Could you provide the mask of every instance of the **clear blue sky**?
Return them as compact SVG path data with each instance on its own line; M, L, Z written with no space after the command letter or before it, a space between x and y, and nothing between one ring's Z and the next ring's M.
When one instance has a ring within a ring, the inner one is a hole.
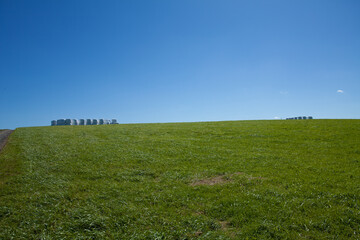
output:
M117 118L120 123L206 121L258 119L269 119L311 115L317 118L360 118L360 0L262 0L216 0L152 0L112 1L68 0L56 1L0 0L0 128L49 125L51 120L62 118Z

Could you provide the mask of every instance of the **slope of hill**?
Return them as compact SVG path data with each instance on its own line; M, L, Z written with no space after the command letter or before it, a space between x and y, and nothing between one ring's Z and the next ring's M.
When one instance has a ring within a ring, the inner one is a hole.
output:
M280 121L250 121L183 123L88 126L67 126L24 128L16 129L11 136L6 147L0 155L0 239L165 239L201 239L286 238L295 239L307 238L314 239L333 238L337 239L360 238L360 120L316 120Z

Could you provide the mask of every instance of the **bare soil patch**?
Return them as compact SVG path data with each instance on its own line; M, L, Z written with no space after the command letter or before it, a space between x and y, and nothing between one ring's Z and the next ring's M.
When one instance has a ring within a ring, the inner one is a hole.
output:
M206 185L210 185L221 184L227 182L228 180L224 178L225 176L223 175L219 175L221 176L217 176L212 178L206 179L196 181L192 183L191 182L191 186Z
M219 175L211 178L203 179L195 181L190 184L192 186L207 185L212 186L210 185L224 184L231 181L231 180L229 177L236 175L245 175L245 173L241 172L237 172L230 175ZM266 178L260 177L256 177L248 176L246 177L250 180L259 179L264 179Z
M221 226L222 231L223 230L227 230L229 228L230 224L228 221L221 221L219 222Z

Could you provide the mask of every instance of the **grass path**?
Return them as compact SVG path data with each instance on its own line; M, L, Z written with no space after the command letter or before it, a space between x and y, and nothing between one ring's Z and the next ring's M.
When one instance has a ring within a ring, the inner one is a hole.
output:
M269 239L273 238L282 239L360 239L360 120L311 120L306 121L247 121L192 123L140 124L104 126L62 126L17 129L11 136L7 146L0 155L0 239L209 239Z
M13 131L11 130L0 130L0 151L1 151L3 147L4 147L6 143L8 138Z

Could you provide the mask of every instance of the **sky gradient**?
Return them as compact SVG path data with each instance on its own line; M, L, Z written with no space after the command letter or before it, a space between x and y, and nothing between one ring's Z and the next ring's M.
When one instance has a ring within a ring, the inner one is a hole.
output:
M50 121L61 118L115 118L122 123L170 122L269 119L303 116L313 116L317 118L360 118L360 0L282 0L266 1L194 0L170 1L166 0L102 1L81 0L43 1L0 0L0 129L21 127L50 125Z

